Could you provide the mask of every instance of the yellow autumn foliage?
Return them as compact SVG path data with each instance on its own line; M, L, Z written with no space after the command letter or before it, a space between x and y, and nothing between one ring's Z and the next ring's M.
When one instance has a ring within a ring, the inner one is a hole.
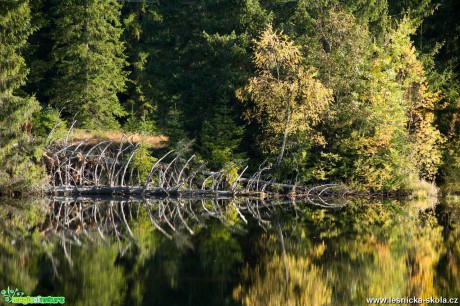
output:
M261 141L262 148L266 153L277 154L280 161L283 157L285 148L290 136L299 133L304 133L306 137L312 137L318 140L322 139L314 130L314 126L321 121L332 99L332 91L326 88L316 77L317 73L316 69L303 64L304 59L299 47L294 44L288 37L281 32L276 32L270 25L255 42L254 63L257 69L256 76L250 78L248 83L245 87L238 89L236 93L239 100L249 106L245 116L248 121L254 120L261 125L264 134Z

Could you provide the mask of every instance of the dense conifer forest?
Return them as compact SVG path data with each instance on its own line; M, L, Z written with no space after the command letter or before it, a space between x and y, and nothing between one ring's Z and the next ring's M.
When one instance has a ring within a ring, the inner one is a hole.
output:
M150 163L161 150L187 151L206 163L209 170L229 169L238 172L247 166L256 171L261 164L269 165L271 176L278 181L308 185L331 182L341 183L362 191L385 192L413 192L435 183L447 193L460 192L460 17L460 2L456 0L162 0L146 1L83 0L0 0L0 194L12 190L25 190L46 184L44 148L65 138L70 127L83 131L135 133L142 136L163 135L168 139L160 149L144 145L139 163Z

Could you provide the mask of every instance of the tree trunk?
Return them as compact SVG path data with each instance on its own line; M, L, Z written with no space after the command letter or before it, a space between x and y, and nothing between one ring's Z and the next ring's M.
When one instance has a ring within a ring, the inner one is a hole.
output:
M276 166L279 166L281 163L282 159L283 159L287 141L288 135L288 129L291 118L291 110L289 106L288 104L285 126L282 139L281 149L279 155L277 159Z

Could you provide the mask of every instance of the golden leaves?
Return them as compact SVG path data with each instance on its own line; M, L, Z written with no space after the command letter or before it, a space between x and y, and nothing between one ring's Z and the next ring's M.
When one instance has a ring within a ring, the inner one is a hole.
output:
M304 65L300 48L290 41L288 37L281 32L277 34L270 25L255 42L255 49L254 62L257 68L257 75L249 79L248 85L237 90L236 94L238 99L249 106L245 116L247 120L254 120L260 124L266 133L263 145L270 152L275 153L279 148L282 135L290 136L297 133L306 132L305 137L311 136L314 125L320 122L327 109L328 105L332 99L332 91L328 89L316 78L317 72L315 68Z

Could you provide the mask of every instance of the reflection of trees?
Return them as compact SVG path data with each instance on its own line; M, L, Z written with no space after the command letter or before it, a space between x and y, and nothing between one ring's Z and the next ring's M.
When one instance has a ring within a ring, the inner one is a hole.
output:
M436 285L436 266L442 251L442 240L441 229L432 211L424 212L412 207L409 203L403 206L395 201L385 203L355 203L339 212L332 213L321 210L307 210L304 215L304 222L297 223L293 227L291 221L282 224L286 253L286 262L279 251L282 236L274 234L266 235L259 244L260 252L265 254L254 267L247 266L242 272L242 282L235 288L234 297L247 305L277 304L308 305L360 305L366 303L366 297L397 297L414 296L423 297L438 296L442 293ZM287 267L288 273L282 272Z
M123 267L116 264L119 249L116 244L108 245L106 244L101 247L83 248L85 247L71 247L72 264L66 260L62 251L58 252L54 254L59 263L59 273L66 281L61 281L56 278L51 283L53 291L47 293L52 294L58 293L63 296L74 305L121 305L126 293ZM39 292L43 295L48 290L45 288L40 288Z
M441 221L444 226L444 233L446 242L444 251L437 270L439 276L437 279L439 286L443 292L443 296L456 297L460 297L460 215L460 206L458 202L458 198L453 198L445 201L441 207Z
M104 239L104 235L114 236L119 240L128 240L134 236L130 225L142 212L144 217L147 216L151 227L159 231L171 240L175 234L182 231L187 231L192 235L196 234L194 230L205 227L208 219L215 218L230 227L234 227L241 223L248 223L243 214L249 215L261 224L269 222L263 218L269 218L272 212L268 207L264 200L252 200L248 199L238 200L204 198L197 200L176 199L168 198L159 200L132 201L123 199L108 201L93 201L85 197L77 200L65 198L61 201L55 201L49 204L50 211L42 227L44 231L54 233L65 233L75 239L80 232L86 233L97 231ZM291 199L279 204L281 205L291 204Z
M47 220L42 227L46 233L56 236L60 241L61 247L53 254L56 261L60 263L59 272L71 285L56 286L59 279L55 278L49 286L55 291L65 292L71 300L81 304L89 298L79 298L72 289L89 290L88 284L95 284L94 290L89 292L90 297L102 290L109 292L119 288L111 300L105 294L103 303L118 304L122 301L128 304L180 304L184 302L175 296L189 296L191 300L201 301L205 295L210 302L220 304L223 290L231 291L232 286L227 286L228 276L242 260L241 248L233 233L243 223L239 209L246 210L250 203L243 201L233 203L229 202L206 200L192 201L168 199L161 201L129 202L125 201L99 202L72 201L56 202L51 204ZM190 290L189 278L205 279L210 282L208 288L201 288L198 281L196 289ZM87 275L91 271L82 266L86 262L95 266L96 271L108 270L99 277ZM252 215L259 215L255 210ZM177 301L170 299L172 295ZM196 265L197 259L201 264Z
M312 257L308 256L297 256L291 253L285 257L276 253L269 256L265 256L261 260L262 263L257 264L253 270L247 266L242 270L243 278L249 280L251 285L248 287L241 284L235 288L233 294L235 299L240 300L246 305L330 305L332 289L328 285L322 275L322 269L312 263ZM314 253L320 253L325 249L320 245L311 250Z
M327 231L322 233L329 251L324 259L332 265L332 269L341 273L333 283L353 284L351 287L338 285L335 291L334 296L337 302L345 300L352 304L359 304L364 303L366 297L394 297L415 296L422 297L437 296L434 280L434 268L439 258L442 239L440 229L432 212L422 212L407 203L403 209L399 203L390 201L385 203L358 203L351 206L348 211L336 216L332 216L331 224L333 228L338 226L344 229L353 229L348 233L342 233L332 239L327 237ZM313 223L318 227L322 219L318 218L319 224L315 223L313 218Z
M151 305L215 304L278 305L363 305L366 297L442 296L451 297L460 296L460 213L457 205L441 206L436 216L432 210L423 211L409 203L402 205L398 202L374 203L356 202L341 210L331 211L307 208L301 213L299 202L296 210L261 202L249 204L245 201L228 202L207 200L190 202L181 200L168 202L56 203L49 205L25 205L7 204L0 212L0 223L3 234L0 238L0 285L17 287L32 294L65 295L70 304ZM438 216L442 221L442 228L438 222Z
M0 289L4 289L8 286L13 287L25 292L31 293L38 283L37 272L39 267L40 259L44 255L46 246L39 243L39 236L35 233L35 228L44 216L44 205L43 201L30 199L25 199L21 200L10 200L1 202L0 217Z
M227 227L222 224L213 224L205 234L200 239L198 251L203 268L215 275L222 275L222 277L226 277L231 273L231 269L238 263L243 261L241 248L238 242L232 234L232 231Z

